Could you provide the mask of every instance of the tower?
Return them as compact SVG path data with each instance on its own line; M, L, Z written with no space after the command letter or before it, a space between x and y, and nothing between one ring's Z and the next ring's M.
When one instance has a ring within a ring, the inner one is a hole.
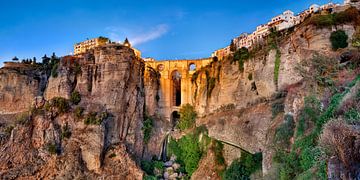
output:
M131 45L128 39L129 38L126 38L123 44L124 46L131 47Z

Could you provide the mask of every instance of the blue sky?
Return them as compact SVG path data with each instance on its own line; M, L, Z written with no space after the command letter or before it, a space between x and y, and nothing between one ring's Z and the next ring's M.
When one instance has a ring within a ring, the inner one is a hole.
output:
M114 41L122 41L126 37L143 53L143 57L152 57L156 59L174 59L207 57L215 50L229 44L231 39L244 32L252 32L258 24L265 23L274 16L288 9L297 13L314 3L323 4L330 2L329 0L255 0L251 1L237 0L202 0L198 1L192 0L92 0L0 0L0 66L3 61L9 60L16 55L20 58L40 57L54 52L58 55L66 55L73 51L73 44L91 38L99 36L105 36L110 38Z

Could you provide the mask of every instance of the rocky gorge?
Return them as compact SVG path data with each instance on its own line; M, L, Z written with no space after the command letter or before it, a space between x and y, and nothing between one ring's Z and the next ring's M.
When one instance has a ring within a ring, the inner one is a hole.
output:
M137 57L131 48L118 44L110 44L97 47L80 56L51 57L47 63L32 64L8 63L0 71L0 178L5 179L250 179L355 179L360 177L360 133L359 129L360 109L360 54L355 42L360 39L360 14L356 8L352 7L335 15L345 18L333 24L319 25L320 18L327 18L328 14L315 16L294 28L279 32L273 31L264 42L250 49L236 49L223 59L214 58L210 64L197 69L191 78L192 83L191 90L195 95L192 99L193 104L183 104L180 108L179 122L168 122L159 113L160 74L157 69L149 68L141 58ZM346 47L334 49L334 43L331 39L335 32L346 33Z

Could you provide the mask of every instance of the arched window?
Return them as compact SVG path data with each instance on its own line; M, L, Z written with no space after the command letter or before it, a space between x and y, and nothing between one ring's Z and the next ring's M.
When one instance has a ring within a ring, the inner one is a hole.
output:
M193 63L192 62L189 66L189 71L195 71L196 69L196 65Z
M159 71L163 71L165 67L163 64L159 64L157 67L158 72Z

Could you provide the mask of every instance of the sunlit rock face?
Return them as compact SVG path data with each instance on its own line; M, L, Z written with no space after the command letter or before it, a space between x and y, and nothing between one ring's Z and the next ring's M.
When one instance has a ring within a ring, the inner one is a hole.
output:
M46 73L31 66L22 66L16 65L19 63L7 63L6 66L0 69L0 114L12 114L29 110L33 102L35 97L42 96L44 88L46 87L47 79Z
M15 125L1 147L0 156L0 176L11 179L16 178L52 178L56 179L89 178L142 179L143 172L136 163L142 157L143 149L143 140L142 127L144 108L144 85L143 80L144 64L142 60L136 57L132 49L121 45L109 45L96 48L70 61L62 60L59 64L57 77L50 77L48 82L43 87L42 78L47 79L46 75L35 69L24 72L14 69L2 68L0 77L1 87L9 90L0 91L5 94L3 101L2 113L15 113L29 110L34 101L35 97L44 95L44 99L49 103L55 98L60 98L70 99L73 92L78 91L81 97L80 103L76 105L69 102L69 109L62 113L45 103L35 103L37 108L25 114L21 124ZM102 122L95 124L88 124L84 123L89 114L94 112L98 114L97 118L102 117ZM82 107L84 113L80 116L76 116L76 107ZM78 63L82 70L74 74L74 69ZM16 98L22 100L15 106Z

